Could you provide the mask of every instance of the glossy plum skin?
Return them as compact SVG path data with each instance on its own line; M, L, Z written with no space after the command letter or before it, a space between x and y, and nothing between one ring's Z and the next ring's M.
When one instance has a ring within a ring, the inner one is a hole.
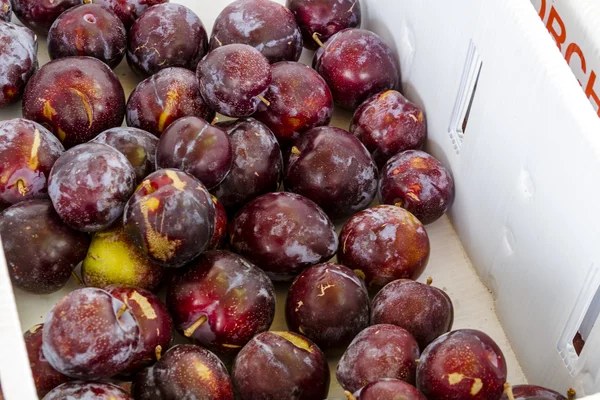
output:
M0 214L0 234L2 238L9 274L14 285L26 291L38 294L46 294L55 292L62 288L70 278L73 270L84 258L90 241L89 236L70 228L64 224L54 210L52 203L48 200L29 200L12 206Z
M250 46L242 44L230 44L213 50L198 64L197 77L200 84L201 95L209 107L224 115L236 118L247 117L255 113L261 101L258 96L264 96L267 91L272 80L272 71L268 60L257 50Z
M121 372L127 365L140 341L140 328L133 314L122 301L103 290L92 288L84 288L71 292L58 301L46 317L43 334L43 354L54 369L70 377L88 380L109 378Z
M46 36L52 24L62 13L70 8L83 3L83 0L11 0L15 16L26 26L38 34Z
M402 328L392 325L383 324L370 326L357 335L341 358L337 366L336 377L341 386L347 391L354 392L366 385L384 378L392 378L402 380L412 385L415 383L415 375L420 352L418 345L412 335Z
M516 385L512 386L512 390L515 400L532 400L536 399L553 400L567 400L564 396L559 393L549 389L543 387L532 385ZM505 392L499 400L508 400L508 396Z
M304 46L311 50L315 50L319 48L317 42L313 39L313 35L317 33L320 40L324 43L334 34L344 29L351 28L360 28L362 16L360 0L287 0L286 5L289 10L293 13L302 33Z
M190 175L181 171L170 169L157 170L142 182L125 207L124 218L125 231L134 244L154 262L167 267L180 267L195 258L206 249L214 234L215 212L213 203L208 192L202 183Z
M290 330L302 334L317 344L321 350L345 348L354 338L358 334L369 325L370 301L365 283L349 269L343 266L334 264L320 264L307 269L295 279L288 293L285 308L285 313L287 325Z
M51 170L48 186L48 193L57 212L63 221L72 228L86 232L96 232L107 228L120 218L127 201L135 189L135 171L125 156L117 150L105 144L90 142L72 148L59 157Z
M136 20L150 7L155 5L169 2L169 0L91 0L91 3L103 5L107 7L119 17L127 30L129 30Z
M397 279L417 279L426 267L430 253L430 245L427 233L422 224L411 214L402 208L384 205L368 209L353 216L344 225L340 234L338 257L339 262L348 267L360 276L364 275L366 284L369 288L378 289Z
M12 17L12 6L10 0L0 0L0 21L9 22L11 21Z
M441 163L431 155L419 150L410 150L392 157L387 163L382 171L379 192L379 198L381 203L394 205L405 208L413 214L424 224L432 223L441 217L453 203L455 192L453 179L451 175Z
M105 130L121 125L125 114L125 97L123 89L117 77L107 65L97 59L89 57L70 57L51 61L44 66L29 80L23 99L23 117L38 122L56 135L66 148L89 141Z
M38 48L37 39L33 32L27 28L8 23L0 23L0 109L18 101L22 97L26 85L32 75L36 72L38 67L37 52Z
M0 210L22 201L33 199L48 198L47 182L52 166L64 151L62 144L47 130L37 123L19 118L0 122Z
M288 159L284 180L284 184L287 190L303 195L316 203L334 220L353 214L364 209L370 205L377 193L378 175L377 168L366 148L353 136L343 129L331 127L318 127L305 132L295 142Z
M159 137L167 127L176 120L188 116L194 116L202 118L210 122L214 119L215 113L204 101L200 95L200 89L194 73L183 68L169 68L160 71L140 83L132 93L127 103L126 117L128 126L143 129Z
M498 399L502 395L507 376L507 364L502 352L496 343L484 333L476 330L463 329L454 331L441 336L429 345L422 354L417 369L417 387L428 399L439 400L462 398L478 399Z
M56 388L47 395L43 400L86 400L90 399L99 400L133 400L133 398L127 394L127 392L118 386L109 383L93 382L69 382Z
M195 71L199 61L204 57L208 48L208 37L202 21L195 13L183 5L170 3L156 5L145 11L133 25L128 35L127 58L129 64L133 71L141 77L147 77L154 74L163 69L174 67L180 67Z
M423 111L416 105L407 100L402 94L394 90L389 90L372 96L359 106L354 114L350 130L365 146L371 153L379 168L382 168L389 159L397 154L407 150L419 150L423 148L427 139L427 123Z
M261 102L254 117L268 126L276 136L281 145L287 146L303 132L311 128L330 124L333 112L333 99L330 90L325 82L311 67L295 62L280 62L272 65L272 83L264 97L270 102L269 106Z
M275 192L279 188L283 169L283 161L280 147L273 133L264 124L251 118L216 124L228 132L231 141L233 156L231 171L218 187L212 191L228 211L234 212L258 196L271 192Z
M328 394L330 379L329 367L325 356L314 343L302 336L291 332L282 332L268 331L255 336L240 352L233 363L232 378L236 393L241 400L276 400L280 399L301 400L326 399Z
M364 101L374 94L387 90L396 90L400 88L400 67L390 47L376 34L362 29L345 29L332 36L325 45L325 49L320 48L315 55L313 65L317 71L326 81L332 92L334 100L339 106L353 111Z
M156 159L157 168L176 168L189 173L199 180L210 190L217 186L227 175L232 167L233 152L229 136L225 130L211 124L203 119L195 117L184 117L174 122L162 133L157 150Z
M368 384L353 395L355 400L384 400L388 399L409 400L427 400L427 398L413 386L401 380L385 378Z
M266 194L250 202L238 212L230 226L230 240L232 249L266 271L271 279L284 281L292 279L307 267L328 261L335 253L338 242L333 224L322 210L313 202L299 195L284 192Z
M210 251L204 253L185 269L173 277L167 293L167 303L175 320L176 326L186 336L196 341L203 346L221 355L234 355L254 336L269 329L275 314L275 291L272 283L264 272L238 255L224 251ZM202 320L206 321L197 326Z
M213 237L207 249L212 250L222 249L225 247L228 231L227 233L229 219L228 218L226 209L223 205L215 196L211 195L212 200L215 208L215 224Z

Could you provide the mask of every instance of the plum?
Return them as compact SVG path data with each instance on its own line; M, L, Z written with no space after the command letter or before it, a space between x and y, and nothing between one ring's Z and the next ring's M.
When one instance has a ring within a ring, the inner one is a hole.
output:
M36 35L32 31L27 28L9 23L0 22L0 109L5 107L20 100L23 94L25 87L32 75L36 72L38 67L37 52L38 48Z
M127 30L129 30L133 24L142 14L145 11L150 7L155 5L169 2L169 0L87 0L85 1L106 6L119 17Z
M225 208L223 205L215 196L211 195L211 198L215 207L215 222L214 233L211 241L207 248L209 250L214 250L221 249L225 247L227 237L228 219L227 213Z
M497 344L486 334L477 330L463 329L448 333L438 338L427 347L422 354L417 369L417 387L428 399L435 400L466 398L477 400L482 399L499 399L503 392L507 376L507 370L506 359Z
M164 3L153 6L147 9L132 26L128 36L127 59L130 66L140 77L147 77L154 74L163 69L174 67L180 67L195 71L199 61L204 57L208 48L208 37L203 24L199 17L187 7L179 4Z
M350 130L365 146L371 153L379 168L382 168L389 159L397 154L407 150L419 150L423 148L427 139L427 123L423 111L416 105L407 100L401 93L394 90L389 90L372 96L359 106L354 114Z
M84 0L11 0L14 14L23 24L38 34L45 36L53 23L62 13L70 8L84 3Z
M359 332L369 326L369 319L370 301L365 283L349 269L343 266L334 264L321 264L309 268L300 274L294 281L288 293L285 306L285 314L288 328L292 331L303 334L317 344L321 350L345 348Z
M422 224L409 212L399 207L384 205L365 210L351 217L342 228L339 241L338 258L341 264L347 266L360 276L364 276L365 282L370 288L378 289L397 279L417 279L426 267L430 253L430 245L427 233Z
M313 65L317 71L325 80L331 89L334 100L340 107L351 110L356 109L360 104L371 96L382 91L399 89L401 80L400 67L390 47L375 33L361 29L348 28L341 31L332 36L323 47L318 50L313 61Z
M559 393L549 389L542 387L534 385L516 385L509 388L512 392L514 400L532 400L536 399L545 400L567 400L564 396ZM500 400L509 400L509 397L505 391Z
M86 232L96 232L107 228L115 222L122 214L126 203L135 188L135 171L125 156L117 150L107 145L94 142L89 142L75 147L62 154L52 168L48 183L48 193L57 212L63 221L72 228Z
M359 140L343 129L331 127L318 127L303 133L294 143L289 156L285 173L284 184L287 190L303 195L316 203L334 220L353 214L364 209L369 206L377 194L377 168L369 153Z
M9 22L11 21L12 17L12 8L10 0L0 0L0 21Z
M360 0L287 0L286 5L291 12L293 13L302 33L304 47L314 51L319 47L315 39L315 35L320 41L325 42L333 35L342 30L348 28L360 28L362 16Z
M210 251L204 253L184 270L173 277L167 293L167 303L175 320L176 326L187 337L196 340L203 346L221 355L231 355L236 353L254 336L269 329L275 314L275 294L273 285L265 273L238 255L224 251Z
M295 62L280 62L272 65L272 82L264 97L269 103L268 107L265 103L260 103L254 117L265 124L274 132L280 144L287 146L302 132L315 127L329 124L331 120L333 111L333 99L330 90L324 80L312 69L306 65Z
M184 117L172 123L161 135L156 154L156 168L176 168L189 173L199 180L210 190L217 186L227 175L231 169L233 154L230 138L226 131L216 126L212 125L204 119L195 117Z
M354 392L366 385L384 378L392 378L401 380L414 385L417 363L420 354L418 344L409 332L397 326L385 324L370 326L357 335L339 361L336 373L337 380L346 391Z
M108 378L121 372L134 354L140 340L140 327L133 314L127 305L104 290L93 288L84 288L71 292L59 300L48 314L45 321L42 348L44 356L53 368L70 377L88 380Z
M440 218L452 204L454 197L454 183L451 175L439 161L432 156L422 151L416 150L408 150L393 157L387 162L382 172L379 193L380 202L386 204L393 204L406 209L414 215L424 224L429 224Z
M188 116L195 116L210 121L214 119L215 113L202 99L198 82L194 73L184 68L168 68L158 72L140 83L132 93L127 103L126 116L128 126L142 129L158 136L172 123L177 119Z
M109 67L99 60L89 57L69 57L52 61L43 66L30 80L25 89L23 100L23 117L38 122L56 135L66 148L89 141L105 130L121 125L125 114L125 97L123 89L117 77Z
M413 386L402 380L396 379L384 378L370 383L361 389L352 396L347 393L349 400L415 400L427 400L424 395Z
M334 225L324 212L313 202L297 194L284 192L282 193L270 193L257 198L249 203L238 212L230 226L230 240L232 249L263 269L274 280L291 280L307 267L327 261L334 256L338 243Z
M229 132L232 146L233 156L231 171L218 187L212 191L228 211L233 212L260 195L277 191L280 184L283 167L283 162L279 144L273 133L264 124L254 119L250 118L216 124Z
M43 400L86 400L90 399L97 400L133 400L133 398L127 394L127 392L118 386L110 383L92 382L68 382L56 388L46 395Z
M58 291L67 283L74 268L85 258L85 254L90 242L89 236L68 227L60 219L49 200L29 200L10 207L0 214L0 234L2 238L9 274L14 285L24 290L38 294L46 294Z
M392 324L403 328L412 334L417 341L422 352L434 339L451 330L454 318L453 304L449 296L441 289L431 286L431 277L426 284L404 279L397 280L389 283L381 290L373 300L371 318L371 324Z
M213 203L208 192L202 183L187 173L172 169L157 170L142 182L125 207L124 218L125 231L133 243L154 262L167 267L180 267L195 258L207 248L214 234L215 212Z
M19 118L0 122L0 210L22 201L33 199L39 199L48 198L47 187L47 182L52 166L64 151L64 148L57 138L40 125L34 122Z
M224 115L237 118L250 116L255 113L261 101L268 103L264 98L272 79L272 71L268 60L257 50L250 46L242 44L230 44L213 50L198 64L197 73L201 95L209 107Z
M277 400L281 399L294 400L326 399L328 394L330 379L329 367L324 354L314 343L300 335L291 332L279 331L268 331L255 336L240 352L235 359L232 371L232 379L236 393L241 400Z

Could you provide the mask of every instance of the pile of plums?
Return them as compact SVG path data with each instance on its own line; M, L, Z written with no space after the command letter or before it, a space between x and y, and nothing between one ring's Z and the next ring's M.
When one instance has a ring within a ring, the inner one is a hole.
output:
M390 47L375 33L362 29L360 0L287 0L287 7L269 0L236 0L222 10L209 37L199 16L185 6L159 0L0 0L0 109L22 99L22 118L0 121L0 233L13 286L37 295L57 292L78 272L83 286L59 299L44 320L24 334L38 396L46 400L131 400L234 399L311 400L327 398L331 381L327 356L340 356L335 377L350 399L486 399L564 399L560 394L536 386L507 386L507 363L498 345L483 332L468 329L452 330L454 311L450 296L432 284L416 282L427 266L431 250L426 226L442 217L454 200L454 182L448 170L435 158L423 151L428 135L424 110L402 96L400 67ZM275 282L291 282L284 307L288 331L270 331L275 314ZM141 81L128 98L114 70L124 58ZM335 105L354 112L349 130L329 126ZM52 61L38 69L36 36L45 37ZM312 68L298 63L303 47L316 51ZM173 346L174 331L190 343ZM10 23L12 11L24 26Z

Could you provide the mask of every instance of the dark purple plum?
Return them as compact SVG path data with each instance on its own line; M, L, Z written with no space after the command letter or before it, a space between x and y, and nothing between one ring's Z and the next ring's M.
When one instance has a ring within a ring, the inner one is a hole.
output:
M349 400L427 400L427 398L413 386L401 380L386 378L370 383L351 396L347 393Z
M126 367L134 354L140 340L140 327L130 309L120 300L103 290L92 288L84 288L69 293L56 303L46 318L43 333L43 354L53 368L70 377L87 380L102 379L111 377L121 372Z
M272 71L268 60L257 50L250 46L242 44L230 44L213 50L198 64L197 75L200 86L200 93L209 107L224 115L237 118L250 116L256 112L259 104L263 101L272 80Z
M334 220L353 214L364 209L370 205L377 193L378 175L377 168L369 153L358 139L342 129L331 127L318 127L303 133L294 143L288 159L284 180L284 184L287 190L303 195L316 203Z
M191 174L199 180L210 190L217 186L227 175L231 169L233 154L230 138L226 131L198 117L184 117L172 123L161 135L156 154L156 168L176 168Z
M133 400L133 398L123 389L111 383L91 382L69 382L58 387L51 391L43 400L113 400Z
M216 114L202 99L198 82L194 73L184 68L169 68L160 71L149 78L141 82L131 94L127 103L127 125L145 130L158 136L172 123L176 120L188 116L196 116L212 122Z
M326 357L314 343L300 335L290 332L268 331L255 336L240 352L235 359L232 372L232 378L235 390L241 400L303 400L326 399L329 391L330 375Z
M54 60L43 66L30 80L25 90L23 101L23 117L38 122L56 135L66 148L89 141L105 130L121 125L125 114L125 98L123 89L117 77L107 65L97 59L89 57L70 57L62 59Z
M47 182L52 166L64 151L63 146L54 135L37 123L19 118L0 122L0 210L25 200L48 198L47 187Z
M330 124L333 111L333 99L330 90L324 80L311 68L303 64L292 62L280 62L272 65L272 82L265 96L270 105L261 102L254 117L267 125L274 133L281 144L287 146L303 132L314 127Z
M382 171L379 192L379 198L381 203L394 205L405 208L413 214L424 224L429 224L443 216L454 200L454 182L452 176L440 162L432 156L422 151L416 150L408 150L393 157L389 160Z
M390 47L375 33L361 29L345 29L332 36L321 49L317 51L313 64L318 73L323 77L331 89L334 100L339 106L353 111L363 102L373 95L386 90L396 90L400 88L401 77L399 65Z
M0 0L0 21L9 22L11 21L12 17L12 6L10 0Z
M249 203L238 212L230 226L230 240L232 249L263 269L274 280L291 280L306 268L316 264L328 261L335 253L338 243L334 225L324 212L313 202L299 195L285 192L265 194Z
M14 14L23 24L38 34L46 36L53 22L65 11L77 5L83 4L84 0L11 0Z
M124 57L127 44L127 32L121 21L114 13L104 6L96 4L86 4L74 7L66 11L55 20L48 34L48 52L51 59L55 59L74 56L87 56L99 59L113 69L120 64Z
M155 5L169 2L169 0L91 0L91 3L105 5L119 17L127 30L129 30L134 23L142 14L145 11L150 7ZM90 0L85 1L90 2Z
M132 26L128 36L127 59L131 68L141 77L147 77L156 73L161 70L172 67L180 67L195 71L199 61L204 57L208 48L208 37L202 21L193 11L183 5L170 3L156 5L146 10Z
M29 200L12 206L0 214L0 230L9 273L12 281L15 286L27 291L38 294L46 294L58 291L67 283L74 268L84 259L90 240L88 235L70 228L64 224L54 210L52 203L48 200Z
M87 232L95 232L108 228L122 215L125 205L135 188L135 171L125 156L117 150L107 145L101 143L89 142L72 148L59 157L51 171L48 186L48 193L58 214L65 223L75 229Z
M207 248L214 234L215 212L214 205L207 190L202 183L189 174L174 169L163 169L155 172L147 177L139 186L125 207L124 218L125 231L134 244L154 262L167 267L180 267L195 258Z
M26 85L31 77L36 71L38 67L37 53L38 47L37 42L37 38L33 32L27 28L9 23L4 23L0 22L0 109L5 107L20 100L24 92Z
M215 196L211 195L211 198L215 207L215 224L213 237L207 249L210 250L214 250L223 249L226 244L228 224L229 219L228 218L226 209L223 205Z
M511 387L512 395L513 393L514 400L533 400L537 399L544 400L566 400L568 399L561 394L550 389L534 385L516 385ZM509 400L506 390L500 399L501 400Z
M234 212L250 201L259 196L271 192L275 192L279 188L283 167L282 155L277 140L272 132L264 124L254 119L246 119L216 124L229 132L233 153L232 167L230 172L217 188L213 191L215 195L228 211Z
M369 326L369 318L370 302L367 289L364 282L349 269L343 266L334 264L321 264L309 268L298 276L293 283L288 293L285 308L285 313L287 325L290 330L301 334L312 340L323 350L345 348L354 338L361 331Z

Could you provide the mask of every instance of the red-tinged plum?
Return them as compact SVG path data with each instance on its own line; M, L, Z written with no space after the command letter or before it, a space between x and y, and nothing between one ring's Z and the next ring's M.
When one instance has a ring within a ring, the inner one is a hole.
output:
M209 107L226 116L238 118L250 116L256 112L261 99L266 93L272 80L272 71L268 60L257 50L250 46L242 44L230 44L213 50L198 64L197 73L201 94Z
M427 123L423 111L416 105L407 100L402 94L394 90L390 90L374 95L361 104L354 114L350 130L365 146L371 153L379 168L382 168L389 159L399 153L409 150L421 150L425 144L427 137Z
M238 212L230 226L230 240L232 249L266 271L271 279L284 281L292 279L306 268L330 260L335 253L338 243L334 225L324 212L313 202L297 194L283 192L266 194L250 202Z
M292 331L300 333L315 342L321 350L336 349L344 348L353 340L356 335L369 326L369 317L370 301L365 283L349 269L343 266L334 264L321 264L309 268L297 277L293 283L288 293L285 308L285 315L288 328Z
M156 5L146 10L132 26L128 36L127 59L131 68L141 77L147 77L154 74L163 69L174 67L180 67L195 71L199 61L205 56L208 48L208 37L202 21L193 11L183 5L170 3Z
M10 22L12 18L12 6L10 0L0 0L0 20L6 22Z
M189 174L174 169L163 169L155 172L147 177L140 185L126 205L124 216L125 231L134 244L154 262L167 267L180 267L194 259L207 248L214 234L215 212L214 205L207 190L202 183Z
M404 328L414 336L422 351L435 339L451 330L454 318L454 311L451 299L443 290L431 286L431 280L424 284L410 280L400 279L387 284L377 295L373 300L371 318L371 324L392 324Z
M54 369L70 377L87 380L108 378L118 374L126 367L134 354L140 340L140 328L133 314L122 301L102 289L84 288L71 292L58 301L48 314L44 325L42 350L45 358Z
M311 50L315 50L319 47L317 43L314 39L315 33L321 42L326 42L332 35L344 29L351 28L360 28L362 16L361 7L359 0L287 0L286 5L293 14L301 30L305 47Z
M39 123L49 129L68 148L91 140L103 131L121 125L125 114L125 97L123 89L117 77L109 67L99 60L89 57L69 57L52 61L42 67L30 80L25 89L23 100L23 117Z
M386 378L370 383L350 397L347 391L348 400L427 400L427 398L413 386L401 380Z
M360 276L364 276L365 282L369 288L378 289L397 279L417 279L426 267L430 253L430 243L426 230L419 220L407 211L398 207L385 205L368 209L357 214L350 218L343 227L340 236L338 254L338 259L342 265L347 266Z
M409 150L392 157L387 163L382 171L379 192L379 196L381 203L394 205L405 208L413 214L424 224L429 224L443 216L454 200L454 182L452 176L440 162L432 156L422 151L416 150Z
M62 144L47 130L37 123L19 118L0 122L0 210L22 201L33 199L39 199L48 198L47 182L52 166L64 151Z
M567 398L555 391L542 387L534 385L516 385L511 387L512 393L515 400L537 400L535 399L544 400L567 400ZM500 400L509 400L506 390Z
M46 36L53 22L66 10L77 5L83 4L84 0L11 0L14 14L23 24L38 34Z
M122 216L125 205L135 188L135 171L125 156L117 150L105 144L90 142L72 148L59 157L51 171L48 186L48 193L58 214L65 223L75 229L87 232L95 232L108 228Z
M392 325L383 324L370 326L357 335L341 358L337 366L336 377L341 386L347 391L354 392L368 384L386 378L398 379L414 385L417 363L420 354L418 344L409 332L399 327Z
M68 382L56 388L46 395L43 400L127 400L133 400L133 398L123 389L118 386L109 383L93 382Z
M326 399L328 394L330 379L330 372L326 357L314 343L300 335L290 332L268 331L255 336L240 352L235 359L232 372L232 379L236 393L241 400L277 400L281 399L296 400Z
M27 28L9 23L0 23L0 109L5 107L20 100L24 92L26 85L31 77L37 70L38 66L37 53L38 47L37 42L37 38L33 32Z
M377 193L378 175L377 168L369 153L359 140L343 129L331 127L318 127L303 133L294 143L289 156L285 173L284 184L287 190L305 196L317 204L334 220L353 214L364 209L370 205Z
M55 292L62 288L70 278L73 270L85 257L86 251L90 242L89 236L66 226L55 212L51 202L47 200L29 200L10 207L0 214L0 235L3 243L9 274L14 285L24 290L38 294L46 294Z
M223 205L215 196L211 195L211 198L215 207L215 224L213 237L207 249L210 250L216 250L224 248L226 244L228 223L228 218L226 209Z
M503 393L507 375L507 368L506 361L502 352L496 343L485 333L475 330L464 329L451 332L440 337L430 344L422 354L417 367L417 387L428 399L435 400L466 399L480 400L499 399Z
M139 128L158 136L172 123L178 119L188 116L196 116L212 122L216 114L202 99L198 82L194 73L184 68L169 68L160 71L140 83L130 96L127 104L126 117L128 126Z
M332 36L321 49L317 51L313 64L318 73L323 77L331 89L334 100L339 106L353 111L363 102L373 95L386 90L396 90L400 88L400 67L390 47L375 33L361 29L345 29Z
M167 303L175 320L176 328L183 332L185 336L221 355L234 355L254 336L269 329L275 314L275 294L273 284L264 272L238 255L224 251L210 251L203 254L184 270L173 277L167 293Z
M233 154L232 167L230 172L221 183L213 192L226 209L233 213L247 203L259 196L271 192L275 192L279 188L283 169L283 160L279 145L273 133L264 124L254 119L251 118L216 124L229 132Z
M199 180L210 190L217 186L227 175L231 169L233 154L230 138L226 131L200 118L194 117L184 117L172 123L161 135L156 154L156 168L175 168L191 174Z
M265 97L270 104L260 103L254 118L266 124L273 132L282 145L287 146L303 132L311 128L330 124L333 112L333 99L330 90L325 82L311 67L295 62L280 62L272 65L272 82Z
M169 2L169 0L91 0L91 3L100 4L106 6L119 17L127 30L129 30L136 20L150 7L155 5Z

